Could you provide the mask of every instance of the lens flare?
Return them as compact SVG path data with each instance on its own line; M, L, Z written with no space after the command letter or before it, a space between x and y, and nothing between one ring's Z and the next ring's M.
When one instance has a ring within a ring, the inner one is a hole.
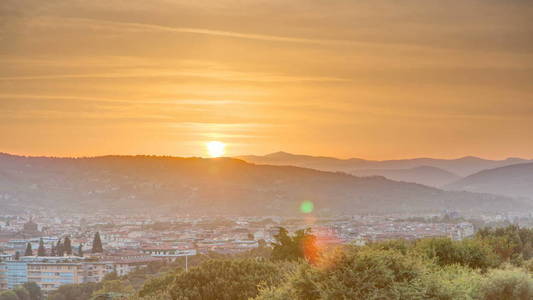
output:
M310 201L305 201L301 203L300 207L300 211L307 214L313 212L314 208L314 204Z

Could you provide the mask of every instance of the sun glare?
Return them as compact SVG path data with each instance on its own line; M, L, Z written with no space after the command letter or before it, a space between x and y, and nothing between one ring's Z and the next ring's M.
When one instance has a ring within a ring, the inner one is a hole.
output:
M225 154L225 150L226 144L222 142L218 141L211 141L206 143L207 153L208 151L209 156L214 157L219 157L224 155Z

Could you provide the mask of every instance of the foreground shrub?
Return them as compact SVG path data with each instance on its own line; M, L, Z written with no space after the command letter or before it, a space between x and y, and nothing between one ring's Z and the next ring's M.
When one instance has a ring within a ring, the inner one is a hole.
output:
M264 289L258 299L419 299L425 295L425 290L422 286L426 268L420 260L414 257L404 255L397 251L349 248L344 251L339 252L324 262L322 266L317 267L302 265L298 270L288 277L287 283L278 288Z
M448 238L431 238L429 239L422 239L416 243L416 249L421 253L427 257L434 260L439 266L447 266L457 264L475 269L487 270L489 268L497 266L499 262L497 256L487 244L480 240L472 239L468 239L460 241L453 241Z
M267 261L261 261L249 259L235 259L233 260L212 260L202 263L200 266L192 268L189 272L177 272L173 274L168 274L163 277L149 281L133 299L186 299L191 300L210 299L245 300L254 297L258 295L260 286L267 287L280 285L283 275L284 269L282 265Z
M476 299L483 300L506 300L510 299L519 300L529 300L533 299L533 279L528 274L518 270L494 270L488 274L486 278L482 283L476 296Z

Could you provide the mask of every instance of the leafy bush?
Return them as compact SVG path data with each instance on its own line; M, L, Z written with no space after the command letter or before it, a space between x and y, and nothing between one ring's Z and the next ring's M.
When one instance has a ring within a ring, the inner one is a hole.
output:
M283 286L277 289L264 289L258 299L388 299L416 299L424 296L425 290L422 286L425 267L419 259L410 256L404 255L397 251L369 249L348 248L344 251L338 252L332 257L324 261L322 266L316 267L304 264L288 278L288 282Z
M475 269L479 269L486 270L491 267L494 267L498 265L498 260L491 248L482 241L478 240L469 239L461 241L453 241L448 238L432 238L428 239L423 239L417 242L415 248L427 257L434 260L437 265L445 266L457 264Z
M510 299L519 300L529 300L533 299L533 279L527 274L518 270L493 270L482 283L475 298L481 300L506 300Z
M235 259L233 260L212 260L202 263L200 266L192 268L189 272L179 272L172 274L168 274L162 278L149 281L138 294L137 298L131 298L134 299L164 299L169 296L173 299L224 299L233 300L246 299L257 296L260 286L276 286L281 282L283 269L282 265L266 261L253 260L249 259Z

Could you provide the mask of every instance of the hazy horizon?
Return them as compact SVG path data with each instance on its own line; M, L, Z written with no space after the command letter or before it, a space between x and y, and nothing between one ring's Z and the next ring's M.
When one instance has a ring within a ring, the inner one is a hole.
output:
M306 156L318 158L330 158L342 160L357 159L372 161L387 161L400 160L423 159L448 160L457 160L471 157L486 160L493 160L495 161L511 159L520 159L529 160L533 159L532 157L523 157L503 156L500 158L491 158L474 155L465 155L454 157L427 157L423 156L417 157L405 157L395 158L373 159L362 157L339 157L331 155L313 155L302 153L294 153L281 150L272 152L259 154L251 153L234 155L230 156L226 155L220 156L220 158L237 158L249 156L257 156L261 157L279 153L284 153L297 156ZM217 157L211 157L208 153L204 153L201 155L176 155L154 154L147 154L143 153L133 154L127 154L113 153L94 155L68 156L59 156L40 154L25 154L0 151L0 154L25 157L62 158L90 158L110 156L146 156L165 157L188 158L219 158Z
M533 146L533 129L533 41L533 8L528 2L467 0L459 2L423 1L400 3L389 1L284 1L236 2L231 0L194 2L186 1L72 1L7 0L0 5L0 151L30 155L65 156L92 156L110 154L142 154L204 156L206 141L219 141L226 144L225 155L267 154L282 148L286 152L339 157L358 157L381 160L414 157L437 157L450 158L471 155L489 158L530 157Z

